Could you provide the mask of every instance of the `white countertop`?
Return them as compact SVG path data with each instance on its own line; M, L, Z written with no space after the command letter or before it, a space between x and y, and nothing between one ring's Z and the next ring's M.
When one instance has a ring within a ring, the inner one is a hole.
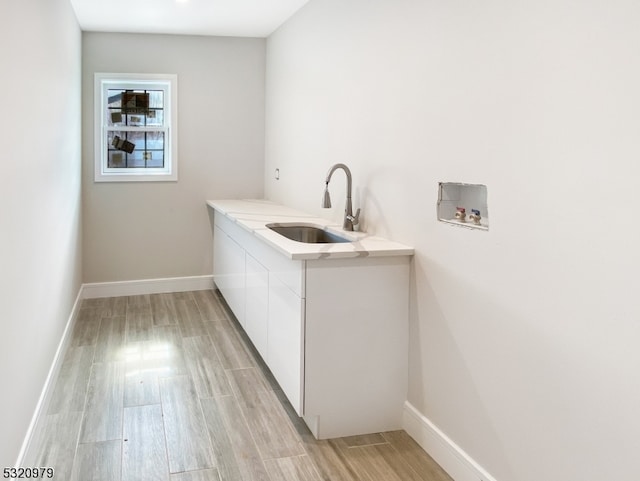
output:
M414 254L414 249L405 245L379 237L369 235L362 232L348 232L343 230L341 226L324 219L281 205L264 200L208 200L207 205L248 231L252 233L291 259L311 259L398 256ZM265 226L270 223L306 223L315 224L354 241L346 243L310 244L290 240Z

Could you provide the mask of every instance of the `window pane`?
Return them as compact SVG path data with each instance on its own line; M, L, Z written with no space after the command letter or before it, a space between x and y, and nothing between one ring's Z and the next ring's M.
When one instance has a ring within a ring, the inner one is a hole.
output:
M160 131L161 132L156 131L147 133L146 144L146 150L164 150L164 132Z
M164 110L160 109L150 109L148 115L146 116L147 126L164 126Z
M128 163L127 167L132 168L145 168L144 151L140 150L134 150L133 154L129 155Z
M122 168L126 167L126 153L118 151L108 151L108 168Z
M152 168L164 168L164 151L147 151L147 167Z
M150 90L146 92L148 92L149 96L149 109L164 109L164 92L161 90Z
M130 126L144 126L145 124L145 115L142 115L135 114L131 115L127 115L127 125Z
M139 136L136 136L137 132L117 131L109 131L107 137L107 146L108 150L114 150L128 153L131 154L136 147L135 142L140 142Z
M116 126L122 126L126 124L126 116L122 114L121 109L108 109L106 113L107 119L107 125L111 127Z
M120 109L121 107L122 93L123 91L119 89L115 90L111 89L108 89L107 94L108 95L107 104L108 108L115 108Z
M127 140L134 145L133 153L139 153L146 150L145 139L145 132L133 131L135 132L127 132ZM141 159L143 154L139 154Z
M133 115L146 115L149 108L149 93L143 90L126 90L122 92L122 108L124 112Z

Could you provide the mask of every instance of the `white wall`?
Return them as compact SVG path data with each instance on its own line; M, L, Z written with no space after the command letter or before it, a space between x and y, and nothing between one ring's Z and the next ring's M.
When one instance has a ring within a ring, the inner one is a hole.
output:
M267 40L266 197L325 216L319 207L326 171L335 162L346 162L353 170L356 207L362 207L366 230L416 246L411 297L410 402L499 481L582 481L610 479L629 481L638 479L637 454L640 448L640 304L637 299L640 252L639 204L640 152L640 3L626 0L574 2L569 0L511 1L313 0ZM435 221L438 181L487 184L491 225L489 233L453 227ZM333 219L341 218L344 186L338 172L332 181ZM280 168L281 180L273 180L274 168Z
M0 353L0 467L14 466L64 329L80 287L81 278L80 137L81 34L68 0L8 0L0 3L0 90L3 95L0 123L1 163L0 192L0 330L2 337Z
M108 34L84 32L83 37L83 130L84 282L97 282L206 275L211 273L211 233L205 200L215 198L262 197L264 160L264 73L265 39L157 35ZM178 182L126 183L94 183L93 108L93 80L95 72L132 73L169 73L178 75L178 121L179 151Z

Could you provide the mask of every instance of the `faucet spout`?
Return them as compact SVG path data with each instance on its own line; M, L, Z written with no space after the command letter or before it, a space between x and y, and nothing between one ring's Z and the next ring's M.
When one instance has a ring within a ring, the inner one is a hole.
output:
M349 231L354 231L353 226L359 224L359 219L360 209L358 209L355 216L353 215L351 194L352 190L352 178L350 170L345 164L337 163L331 167L327 174L325 182L325 189L322 208L331 208L331 202L328 187L329 183L334 172L338 169L344 170L347 178L347 191L345 211L345 215L343 223L343 229Z

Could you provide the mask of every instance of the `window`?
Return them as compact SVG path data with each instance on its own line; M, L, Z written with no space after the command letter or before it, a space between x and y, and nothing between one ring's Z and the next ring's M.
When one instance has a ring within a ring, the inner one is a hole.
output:
M95 182L124 181L177 181L177 123L176 119L177 91L177 75L137 74L99 74L95 75Z

